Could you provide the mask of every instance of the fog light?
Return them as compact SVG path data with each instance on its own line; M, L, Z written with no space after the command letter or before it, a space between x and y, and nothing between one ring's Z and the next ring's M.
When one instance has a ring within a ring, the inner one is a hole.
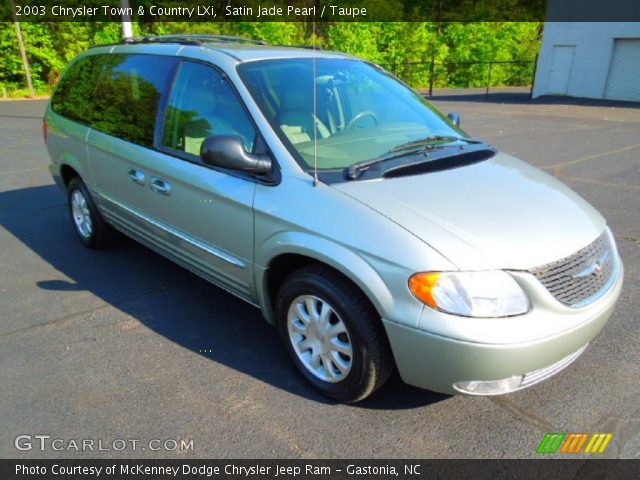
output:
M508 393L519 389L523 379L523 375L516 375L505 379L485 381L465 381L457 382L453 385L455 389L463 393L471 395L495 395Z

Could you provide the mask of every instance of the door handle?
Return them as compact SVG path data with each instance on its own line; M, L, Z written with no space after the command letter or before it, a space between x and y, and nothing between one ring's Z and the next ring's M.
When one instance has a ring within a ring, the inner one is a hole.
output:
M164 195L170 195L171 187L170 183L166 181L156 177L151 177L150 188L157 193Z
M138 170L134 169L130 169L128 172L128 177L135 183L140 185L144 185L145 183L145 174L142 172Z

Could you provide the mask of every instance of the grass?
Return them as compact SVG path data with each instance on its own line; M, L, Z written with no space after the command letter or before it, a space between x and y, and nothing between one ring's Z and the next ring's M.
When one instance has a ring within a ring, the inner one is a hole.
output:
M33 97L30 96L27 88L8 88L0 85L0 99L6 99L4 100L14 99L35 98L39 98L48 97L51 93L51 88L47 87L35 88Z

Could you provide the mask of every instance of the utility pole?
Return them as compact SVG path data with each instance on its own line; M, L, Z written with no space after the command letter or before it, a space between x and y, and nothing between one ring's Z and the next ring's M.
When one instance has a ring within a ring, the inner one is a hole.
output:
M437 21L437 37L435 45L432 46L429 81L429 97L433 97L433 89L435 70L436 46L439 42L439 37L441 34L441 26L442 4L442 0L438 0Z
M131 16L123 12L122 18L122 25L123 35L125 39L133 38L132 24L131 20ZM129 0L121 0L121 6L124 12L127 12L130 7Z
M29 64L25 48L21 31L20 24L15 17L15 5L14 0L11 0L12 8L12 14L14 17L14 23L21 56L28 89L30 97L34 97L35 93L33 87L30 71Z

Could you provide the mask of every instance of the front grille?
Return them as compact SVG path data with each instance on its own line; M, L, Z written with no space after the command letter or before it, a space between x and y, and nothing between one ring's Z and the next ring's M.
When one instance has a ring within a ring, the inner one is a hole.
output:
M614 271L614 252L606 230L602 235L589 245L566 258L529 270L547 289L555 298L564 304L571 306L580 306L588 302L591 297L595 299L601 290L605 289Z

